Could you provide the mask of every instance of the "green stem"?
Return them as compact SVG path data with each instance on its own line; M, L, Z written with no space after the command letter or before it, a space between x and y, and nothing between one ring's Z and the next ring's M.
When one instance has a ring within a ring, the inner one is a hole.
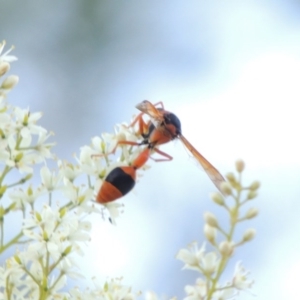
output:
M26 178L21 178L20 180L14 183L7 185L7 188L10 188L15 186L21 184L25 183L27 181Z
M53 271L60 262L65 256L61 256L56 262L49 267L49 274Z
M4 177L8 174L11 169L12 171L12 167L6 166L5 167L3 171L1 176L0 177L0 186L2 186L2 184Z
M0 250L2 249L4 241L4 228L3 224L4 222L3 218L5 217L2 217L2 220L0 222L0 229L1 231L0 235L1 233L0 246Z
M19 150L19 146L20 146L22 140L22 136L20 134L20 130L17 135L17 139L15 149L18 150Z
M60 208L59 211L61 211L66 208L72 209L75 208L71 206L73 206L73 202L71 201L69 202Z
M36 146L37 148L36 144L35 146L25 147L16 147L16 150L36 150Z
M1 247L0 248L0 254L2 253L8 248L12 245L18 242L19 239L23 236L23 232L21 230L19 234L18 234L13 238L6 244L5 244Z
M40 282L28 271L24 266L23 268L24 272L39 286L40 286Z
M53 205L52 204L52 192L49 192L49 206Z
M231 220L231 224L229 232L227 235L227 241L231 243L236 225L238 221L238 214L241 203L240 202L241 194L241 190L237 190L237 195L232 197L235 199L236 205L234 208L234 216L230 215ZM207 300L211 300L216 289L217 284L230 258L230 256L225 256L223 255L214 279L212 279L212 285L209 291L208 290ZM239 174L239 183L241 183L241 174Z
M13 284L10 284L10 276L7 276L6 281L6 290L7 300L10 300L11 298L13 288Z

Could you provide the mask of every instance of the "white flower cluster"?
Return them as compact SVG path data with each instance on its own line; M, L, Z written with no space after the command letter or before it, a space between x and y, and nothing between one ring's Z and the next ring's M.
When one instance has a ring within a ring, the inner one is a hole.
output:
M255 234L255 230L251 228L247 229L239 240L235 241L234 233L237 226L240 222L254 218L258 213L257 208L250 208L244 215L241 210L243 206L254 198L260 185L257 181L253 182L249 187L243 187L241 181L241 175L244 169L244 163L241 161L237 161L236 166L238 173L238 179L232 172L226 176L228 182L223 182L221 187L226 199L221 193L215 193L211 195L212 200L218 205L224 208L229 215L229 222L230 226L226 229L221 227L216 216L208 211L204 215L205 222L204 229L204 234L212 249L210 252L206 251L206 242L199 248L196 242L189 245L187 249L181 249L176 257L184 262L184 268L194 270L203 275L196 280L196 284L192 286L190 285L186 286L185 290L187 294L186 300L194 300L198 299L202 300L215 299L221 300L230 299L238 294L239 290L247 290L252 287L253 281L247 278L249 272L245 271L241 263L237 261L232 279L224 285L220 285L220 278L229 261L233 256L236 249L240 246L254 238ZM242 191L247 191L246 198L242 198ZM229 195L234 199L230 205Z
M139 147L120 146L120 157L117 162L111 161L108 156L119 140L125 140L136 141L139 137L133 128L117 124L115 134L105 134L100 137L94 137L90 146L82 147L75 164L63 161L57 160L51 150L54 144L47 141L51 135L46 129L37 124L42 115L41 113L33 113L28 109L23 109L9 105L7 101L7 95L18 82L18 76L11 75L4 79L0 87L0 195L2 201L0 205L0 255L14 245L18 245L19 249L13 256L6 260L5 265L0 268L0 299L78 299L132 299L130 289L122 286L119 280L113 280L101 288L90 291L81 292L77 289L73 289L69 294L60 292L66 286L67 278L76 278L82 276L77 270L74 254L83 254L82 244L90 240L89 231L92 225L87 221L83 221L83 217L92 212L103 213L106 207L93 202L103 180L110 170L118 165L129 165L134 158L140 153ZM10 63L17 59L13 56L8 55L13 48L1 55L6 42L1 42L0 47L0 76L6 75L10 68ZM121 204L111 203L106 205L112 221L118 216ZM12 237L8 225L16 213L18 217L13 219L14 228L20 228L18 233ZM40 163L40 184L36 187L34 183L30 181L38 169ZM54 171L49 168L50 164L54 165Z

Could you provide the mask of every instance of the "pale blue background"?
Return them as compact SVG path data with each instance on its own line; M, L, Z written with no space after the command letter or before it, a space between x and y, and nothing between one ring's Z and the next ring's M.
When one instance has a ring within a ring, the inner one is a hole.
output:
M298 286L300 263L300 187L299 130L300 34L299 1L202 1L198 0L182 1L20 1L0 1L0 38L17 47L14 53L20 60L12 66L12 72L20 76L19 86L8 96L11 102L25 108L29 106L32 111L44 111L42 125L55 132L57 144L54 151L61 157L72 161L72 154L90 142L90 138L103 132L112 132L114 124L129 120L136 112L134 105L145 99L155 102L163 100L167 109L176 113L181 120L184 135L223 173L233 170L233 162L242 157L247 163L246 183L258 178L262 183L261 195L252 205L260 209L260 216L243 228L256 227L258 234L255 240L236 252L234 260L242 260L256 282L253 291L256 297L244 292L239 299L300 299ZM221 209L212 204L208 197L214 187L179 141L162 147L175 158L172 162L157 164L150 162L152 167L139 181L133 193L124 198L125 212L115 228L94 218L92 242L82 263L87 277L124 276L124 283L132 286L135 291L150 289L160 294L183 296L183 285L194 284L197 274L190 271L180 271L182 264L174 258L178 250L193 240L202 241L203 211L211 210L221 219L225 217ZM232 275L229 268L224 281Z

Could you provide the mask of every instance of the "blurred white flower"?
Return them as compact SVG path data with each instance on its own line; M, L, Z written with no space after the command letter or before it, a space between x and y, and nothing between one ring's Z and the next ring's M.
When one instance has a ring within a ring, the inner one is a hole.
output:
M36 144L34 147L35 149L41 157L42 158L53 158L53 154L51 152L51 148L56 144L54 143L45 143L48 139L49 137L53 135L53 133L52 132L48 133L45 131L41 130L38 134L38 139Z
M159 299L157 295L153 292L151 291L147 291L145 294L145 300L157 300Z
M74 207L76 207L76 211L79 215L84 212L86 213L90 213L94 211L95 211L94 207L91 203L92 198L93 200L94 190L90 188L86 188L86 187L82 185L78 186L76 185L68 179L64 177L63 183L64 185L62 189L64 195L68 200L72 202Z
M115 134L111 134L105 133L100 136L102 137L96 136L91 139L91 147L95 152L95 154L101 154L106 155L111 153L114 149L117 143L117 139L115 138Z
M61 173L56 174L55 172L51 172L47 166L43 166L40 171L41 180L43 185L48 191L52 191L60 188L62 183L61 184L61 180L62 176Z
M14 167L18 169L20 173L24 173L28 174L33 172L33 165L40 162L40 161L39 157L35 154L22 151L14 150L7 150L5 151L1 151L1 159L5 159L5 164L10 167Z
M6 44L6 41L3 40L1 44L0 42L0 62L12 62L17 60L18 59L14 56L8 55L14 48L13 45L9 50L8 49L5 53L1 54Z
M102 292L100 289L100 295L102 295L104 299L123 300L131 300L135 299L135 295L131 292L131 288L126 286L121 285L121 278L119 279L111 279L110 282L106 282L103 288L102 287Z
M178 253L176 257L177 259L182 260L185 264L183 268L184 269L190 269L202 272L200 266L201 262L204 257L205 249L205 245L204 243L200 249L198 247L198 243L194 242L189 245L188 245L187 249L181 249Z
M213 299L220 300L233 299L232 297L236 295L235 290L233 288L229 287L222 287L224 288L220 289L213 293Z
M123 211L123 204L122 204L118 202L109 202L105 204L102 204L107 210L109 214L109 219L111 222L111 223L115 225L116 223L116 218L118 218Z
M43 192L42 191L39 187L35 189L30 186L26 189L28 190L18 189L14 190L8 194L13 203L15 203L14 209L22 209L28 204L33 204L37 199L37 198L41 196Z
M200 278L199 277L196 281L196 285L192 286L191 285L187 285L185 288L185 291L187 295L184 299L185 300L202 300L206 299L207 293L207 282Z
M210 252L204 254L200 261L201 268L203 273L206 275L212 275L217 269L219 265L220 260L215 252Z
M58 161L58 166L63 177L67 179L71 182L73 182L79 175L84 174L78 165L75 165L65 161Z
M6 78L5 78L0 87L0 92L6 94L13 89L13 88L19 81L19 77L15 75L10 75Z
M79 165L82 172L97 178L101 177L104 178L107 172L106 171L107 167L103 166L102 159L97 158L92 155L98 154L89 146L85 146L80 148L80 151L79 158L75 157L78 162Z
M88 291L81 291L78 287L74 287L69 291L70 297L66 298L67 299L85 300L92 300L97 299L104 300L102 297L102 299L93 294L92 292Z
M42 113L40 112L31 113L28 109L22 109L18 107L14 108L14 112L16 119L16 128L20 130L20 133L22 137L27 137L31 135L32 134L37 134L46 133L47 131L42 127L38 125L36 125L36 122L42 117Z
M247 277L249 275L249 271L246 271L242 265L241 261L240 261L236 263L233 280L232 281L232 286L236 288L236 289L243 290L250 288L251 288L254 282L254 280L248 280Z

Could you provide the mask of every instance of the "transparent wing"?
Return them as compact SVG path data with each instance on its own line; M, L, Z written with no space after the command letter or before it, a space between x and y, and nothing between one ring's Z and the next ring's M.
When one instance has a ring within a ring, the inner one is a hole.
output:
M221 182L226 181L224 178L216 168L203 156L197 151L183 135L180 135L180 139L187 148L197 160L200 163L204 170L217 188L223 194L222 190L221 189Z
M152 120L155 126L156 127L157 127L164 121L164 117L163 110L160 110L155 107L152 103L147 100L145 100L142 102L135 106L138 109L142 112L148 115Z

